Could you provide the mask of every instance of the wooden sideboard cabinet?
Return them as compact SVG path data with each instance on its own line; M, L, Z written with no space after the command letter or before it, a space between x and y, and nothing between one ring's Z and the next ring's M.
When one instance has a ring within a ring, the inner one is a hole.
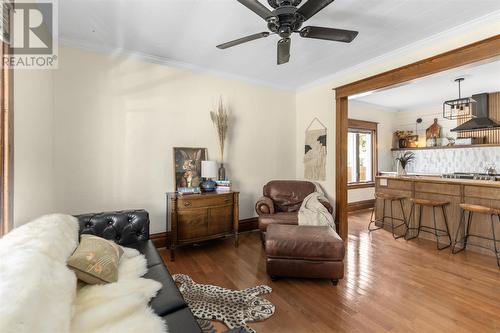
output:
M239 192L231 192L223 193L212 192L207 193L188 195L180 195L176 193L167 193L167 228L170 232L170 261L175 260L175 249L180 246L197 243L208 240L224 237L234 236L235 240L235 246L238 246L239 199Z

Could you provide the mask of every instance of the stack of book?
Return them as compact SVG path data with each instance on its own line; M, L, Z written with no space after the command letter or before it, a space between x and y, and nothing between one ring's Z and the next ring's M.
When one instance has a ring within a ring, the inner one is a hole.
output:
M231 190L231 185L232 185L230 180L218 180L216 181L217 185L216 191L219 192L230 192Z
M196 194L200 194L201 192L201 191L200 187L178 187L177 190L177 192L180 196L185 195Z

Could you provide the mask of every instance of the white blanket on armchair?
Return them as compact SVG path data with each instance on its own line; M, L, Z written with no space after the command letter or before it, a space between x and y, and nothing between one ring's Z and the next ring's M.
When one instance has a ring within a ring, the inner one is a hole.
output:
M334 229L336 228L335 224L334 217L328 210L321 202L320 200L327 202L329 202L318 184L316 184L316 191L308 195L303 201L298 213L298 225L319 226L329 226Z
M126 248L119 266L119 279L116 283L84 286L77 291L77 280L75 275L66 265L66 261L78 245L78 223L75 217L67 215L58 214L45 216L15 229L0 239L0 332L5 333L126 333L147 332L162 333L166 332L165 324L148 306L149 301L162 286L156 281L140 278L147 271L145 258L135 250Z

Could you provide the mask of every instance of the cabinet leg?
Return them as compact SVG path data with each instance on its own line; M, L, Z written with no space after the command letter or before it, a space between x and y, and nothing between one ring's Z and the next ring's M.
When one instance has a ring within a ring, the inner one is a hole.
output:
M172 246L170 248L170 261L175 261L175 248L176 247Z
M239 246L239 238L238 234L235 234L235 241L234 246L237 247Z

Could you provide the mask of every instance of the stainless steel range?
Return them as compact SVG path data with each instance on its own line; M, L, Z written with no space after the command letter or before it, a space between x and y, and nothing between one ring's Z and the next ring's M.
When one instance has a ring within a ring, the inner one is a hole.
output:
M500 175L496 174L476 173L465 173L455 172L457 173L448 174L444 174L443 173L442 178L451 179L464 179L479 180L496 181L500 181Z

